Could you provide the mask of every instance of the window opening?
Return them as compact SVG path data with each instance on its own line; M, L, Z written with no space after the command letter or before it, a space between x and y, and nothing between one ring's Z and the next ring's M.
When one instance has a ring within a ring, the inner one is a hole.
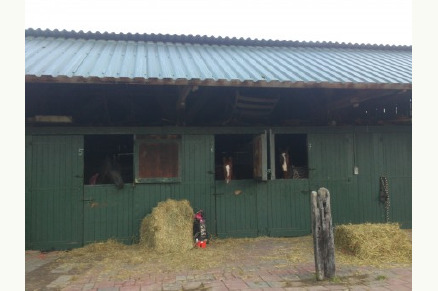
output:
M308 179L308 164L307 141L307 136L304 134L275 134L275 171L276 179Z
M131 183L133 180L133 135L86 135L84 138L84 184L88 185L109 184L113 184L119 189L123 188L125 183Z
M232 134L227 135L215 135L215 180L224 180L229 183L232 180L253 179L253 135L243 134L244 135ZM229 170L228 175L230 175L229 180L226 179L227 175L227 169Z
M175 182L180 181L181 137L178 135L140 135L136 137L136 154L137 158L136 171L136 183L161 182Z

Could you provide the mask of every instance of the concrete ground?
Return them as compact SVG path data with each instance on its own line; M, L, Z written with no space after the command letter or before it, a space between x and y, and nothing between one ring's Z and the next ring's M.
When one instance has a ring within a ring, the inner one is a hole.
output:
M244 254L245 259L240 261L206 270L190 270L175 272L148 272L132 278L121 280L115 271L109 272L103 268L98 266L85 269L57 260L60 256L61 252L42 253L38 251L26 251L26 261L25 265L26 279L26 290L93 290L97 291L160 290L248 290L256 289L263 290L383 290L412 290L412 267L394 267L383 269L366 266L348 266L337 264L335 278L319 281L315 280L315 268L313 260L304 263L294 264L288 264L280 259L263 261L258 257ZM268 252L282 246L274 240L262 240L253 244L261 244L251 247L258 252ZM203 252L201 248L195 251Z

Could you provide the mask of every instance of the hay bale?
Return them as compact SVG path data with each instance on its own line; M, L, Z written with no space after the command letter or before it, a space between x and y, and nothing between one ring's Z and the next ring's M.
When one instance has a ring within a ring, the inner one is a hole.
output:
M396 223L376 224L366 223L362 224L352 225L352 224L336 226L334 236L336 248L351 255L355 256L360 259L375 262L386 262L390 261L403 262L410 262L412 259L412 245L408 235L400 229L400 225Z
M160 253L168 253L183 252L192 249L194 245L193 240L193 221L194 213L189 201L185 200L178 201L170 199L163 202L159 202L157 206L153 208L152 212L145 217L142 222L140 232L140 245L143 246L148 247Z

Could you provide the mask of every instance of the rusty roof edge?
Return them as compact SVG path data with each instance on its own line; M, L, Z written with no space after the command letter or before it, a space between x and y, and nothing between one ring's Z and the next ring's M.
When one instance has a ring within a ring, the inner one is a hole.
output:
M221 37L193 35L149 34L130 33L124 34L124 33L92 32L76 31L40 29L27 28L25 31L25 37L45 37L64 38L87 39L117 40L120 41L145 41L160 42L183 43L218 45L254 46L277 47L309 47L332 48L368 49L389 50L401 50L412 51L412 46L402 45L363 44L359 44L331 42L309 42L301 41L261 39L239 38Z
M306 82L274 81L270 82L264 81L249 81L227 80L220 80L204 79L206 80L194 79L191 80L187 79L159 79L155 78L151 79L141 78L105 78L91 77L93 78L60 76L55 77L51 76L47 76L25 75L25 82L30 83L59 83L82 84L122 84L157 85L186 85L227 87L253 87L276 88L322 88L345 89L373 89L412 90L412 83L363 83L341 82L332 83L326 82Z

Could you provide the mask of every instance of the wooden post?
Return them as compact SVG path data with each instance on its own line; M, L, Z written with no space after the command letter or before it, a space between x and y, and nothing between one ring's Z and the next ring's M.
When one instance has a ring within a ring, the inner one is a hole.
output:
M331 214L330 197L329 191L325 188L320 188L318 192L312 191L311 194L312 220L312 230L314 246L315 268L316 270L317 280L322 280L325 278L331 278L335 276L334 240Z

